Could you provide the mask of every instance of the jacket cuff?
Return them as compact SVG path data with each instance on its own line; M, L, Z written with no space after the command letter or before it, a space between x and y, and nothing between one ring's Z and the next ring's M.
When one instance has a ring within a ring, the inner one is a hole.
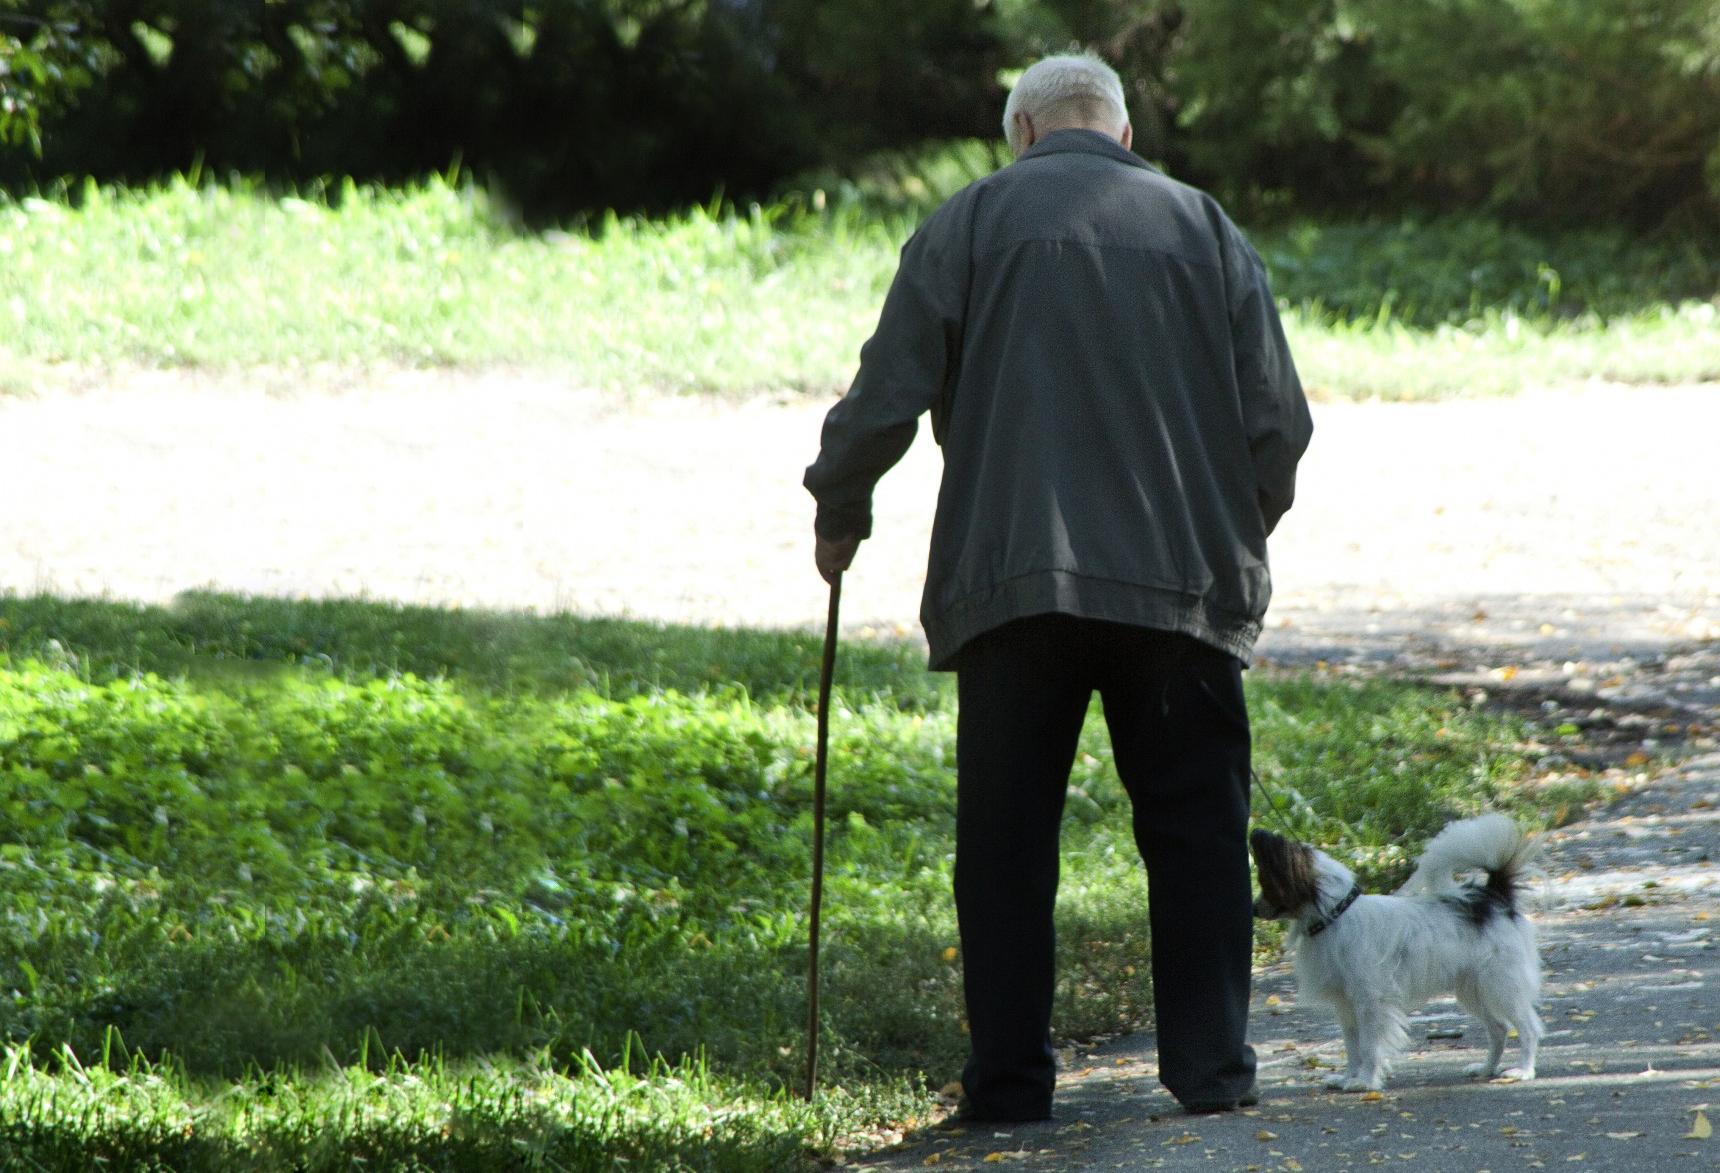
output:
M840 507L822 504L818 506L814 527L817 535L831 541L838 541L852 537L864 540L871 536L872 526L871 512L869 506L856 506Z

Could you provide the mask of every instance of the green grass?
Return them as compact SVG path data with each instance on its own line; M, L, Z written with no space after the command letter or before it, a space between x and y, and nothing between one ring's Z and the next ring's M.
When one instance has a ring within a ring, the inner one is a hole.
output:
M1518 393L1592 381L1640 385L1720 381L1720 315L1714 302L1689 301L1678 305L1665 304L1604 319L1589 313L1575 320L1548 321L1492 310L1469 322L1418 329L1385 314L1373 320L1348 321L1312 313L1294 312L1286 316L1286 333L1309 393L1322 398L1407 401Z
M589 233L522 235L505 228L480 192L433 182L407 193L346 186L326 195L272 199L244 186L194 186L181 182L149 192L85 190L75 211L64 199L0 204L0 349L15 363L141 363L154 365L525 364L564 368L571 380L615 388L728 389L828 386L856 353L888 279L887 263L905 226L845 215L816 231L779 229L783 214L694 211L669 223L609 220Z
M801 1068L815 637L332 602L194 596L171 608L0 596L0 1046L0 1150L42 1168L84 1168L97 1158L178 1168L349 1168L355 1160L422 1168L550 1167L788 1168L879 1125L925 1111L927 1086L951 1077L962 1058L960 969L949 893L954 707L949 681L922 672L910 648L857 643L844 647L834 721L821 1055L829 1095L810 1107L787 1097ZM1519 726L1448 693L1392 684L1299 677L1250 680L1260 767L1309 834L1343 851L1374 884L1400 879L1418 845L1450 816L1494 805L1541 823L1585 794L1533 787ZM1057 1032L1075 1039L1131 1028L1150 1011L1143 880L1100 720L1088 722L1065 823Z
M743 1173L803 1166L808 1140L827 1150L835 1145L845 1113L878 1107L841 1094L810 1106L787 1099L746 1101L698 1064L641 1063L637 1070L605 1069L586 1056L569 1071L544 1061L501 1058L461 1064L430 1058L410 1063L394 1055L381 1062L300 1072L258 1071L220 1085L192 1077L174 1064L130 1055L115 1032L91 1063L65 1047L39 1056L26 1044L0 1051L0 1168L79 1171L95 1168L191 1171L264 1170L297 1173L374 1168L396 1170L641 1169Z
M49 384L63 365L312 366L523 364L558 371L571 382L619 390L825 390L846 385L914 219L942 192L991 165L992 155L976 150L890 164L830 199L796 194L770 206L696 208L668 220L600 219L575 232L515 232L481 190L434 179L402 192L340 184L278 199L247 183L175 182L143 191L76 185L42 198L0 199L0 393ZM1503 391L1589 378L1637 382L1720 380L1720 241L1642 240L1600 229L1543 238L1483 220L1262 225L1254 234L1283 301L1306 383L1324 396L1418 398Z

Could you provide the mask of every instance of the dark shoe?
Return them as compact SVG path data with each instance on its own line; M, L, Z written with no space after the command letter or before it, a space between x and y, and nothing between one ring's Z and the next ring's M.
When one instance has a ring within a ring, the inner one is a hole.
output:
M1252 1083L1249 1088L1235 1100L1217 1101L1197 1101L1183 1104L1185 1112L1192 1115L1217 1114L1255 1106L1259 1103L1258 1083Z
M936 1126L941 1129L996 1124L1016 1124L1049 1121L1053 1118L1049 1110L1035 1114L1002 1114L978 1110L967 1097L963 1095L952 1113Z

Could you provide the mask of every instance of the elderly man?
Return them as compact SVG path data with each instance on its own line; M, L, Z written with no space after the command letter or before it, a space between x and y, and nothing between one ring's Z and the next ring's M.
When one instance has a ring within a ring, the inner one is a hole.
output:
M909 447L924 412L945 458L922 610L932 669L956 671L959 697L955 892L971 1038L962 1114L973 1120L1035 1120L1050 1116L1055 1072L1050 1040L1059 829L1069 771L1092 692L1099 692L1147 875L1161 1081L1190 1112L1222 1111L1255 1101L1254 1056L1245 1039L1252 939L1248 850L1250 732L1241 679L1270 598L1266 538L1292 502L1296 466L1311 436L1310 418L1259 258L1211 197L1167 178L1129 151L1132 135L1118 75L1093 56L1054 56L1030 67L1007 99L1003 126L1016 161L951 197L911 237L851 390L829 413L806 486L816 499L816 563L827 580L846 568L870 529L873 486Z

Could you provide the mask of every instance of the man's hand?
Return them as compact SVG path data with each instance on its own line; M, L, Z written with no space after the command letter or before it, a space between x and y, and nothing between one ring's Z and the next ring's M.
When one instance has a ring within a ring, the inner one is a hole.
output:
M861 539L853 536L835 540L831 540L815 533L815 561L819 572L826 582L833 584L838 575L850 567Z

